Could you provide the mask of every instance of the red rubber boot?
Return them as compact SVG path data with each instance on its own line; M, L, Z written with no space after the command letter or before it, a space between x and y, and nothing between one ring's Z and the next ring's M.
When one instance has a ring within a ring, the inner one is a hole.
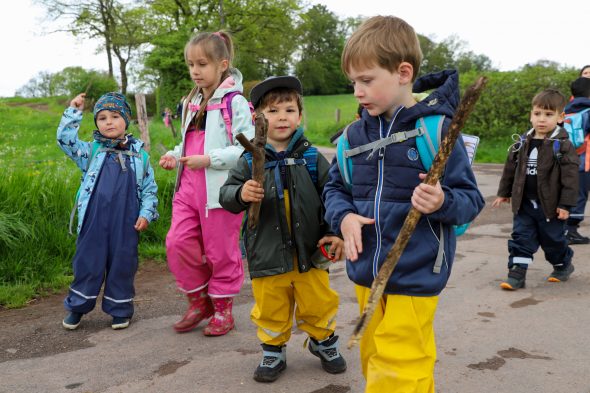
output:
M176 332L181 333L190 331L197 327L200 322L204 319L211 317L214 313L213 305L211 299L206 292L206 288L194 293L186 294L189 302L189 307L180 321L176 322L173 326Z
M219 336L224 335L234 328L234 320L232 314L233 297L225 297L223 298L212 298L213 305L215 312L213 317L203 331L204 335L209 336Z

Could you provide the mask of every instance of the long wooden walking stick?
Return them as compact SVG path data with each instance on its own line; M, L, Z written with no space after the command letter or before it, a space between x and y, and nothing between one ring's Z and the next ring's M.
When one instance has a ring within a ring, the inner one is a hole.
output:
M245 149L252 154L252 179L259 183L263 187L264 175L265 149L268 126L268 121L262 113L256 114L255 123L255 136L252 144L241 132L236 137L237 140ZM251 229L256 228L258 221L261 202L252 202L249 207L248 214L248 228Z
M418 222L421 216L419 211L412 207L407 216L393 246L387 255L372 285L368 301L356 325L352 335L348 342L349 349L359 341L374 313L377 304L383 295L386 284L390 277ZM477 81L467 89L449 127L449 131L441 144L432 166L423 182L429 185L435 185L441 176L448 158L454 146L459 134L482 91L487 81L486 77L479 77Z

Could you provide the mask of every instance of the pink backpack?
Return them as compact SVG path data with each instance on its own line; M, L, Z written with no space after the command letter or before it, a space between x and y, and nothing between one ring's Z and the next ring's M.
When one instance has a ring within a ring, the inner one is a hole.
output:
M237 95L244 95L238 91L233 91L226 94L222 99L220 103L216 104L208 104L206 108L207 111L216 110L220 110L223 117L225 123L229 141L233 143L232 130L232 102L233 98ZM249 107L252 115L252 124L254 124L255 111L253 106L251 102L247 102ZM195 105L193 110L199 110L199 106Z

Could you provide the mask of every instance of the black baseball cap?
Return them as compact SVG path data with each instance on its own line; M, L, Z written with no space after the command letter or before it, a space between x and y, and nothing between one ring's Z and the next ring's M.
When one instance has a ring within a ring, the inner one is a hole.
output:
M265 94L274 89L279 88L286 88L295 90L298 94L302 95L302 85L298 78L291 76L272 76L259 83L253 87L250 93L250 100L255 108L259 105L260 101Z

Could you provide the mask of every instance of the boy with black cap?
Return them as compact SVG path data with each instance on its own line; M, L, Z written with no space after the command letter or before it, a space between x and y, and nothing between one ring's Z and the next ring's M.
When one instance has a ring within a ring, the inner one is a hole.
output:
M329 246L329 259L339 260L342 252L342 239L330 233L323 216L322 190L328 178L329 163L305 137L300 124L302 117L302 85L296 77L288 76L267 78L252 89L250 97L257 113L262 113L268 121L265 170L263 187L251 178L252 155L245 153L230 174L220 193L220 203L227 210L236 213L246 210L251 202L261 202L259 225L252 230L244 226L243 234L255 302L250 318L258 327L258 338L262 341L263 359L254 374L255 381L272 383L286 367L286 344L290 337L294 311L298 328L309 334L310 339L308 347L311 353L320 358L323 369L332 374L345 372L346 364L338 349L338 336L334 335L339 300L337 293L330 288L328 272L319 267L318 248Z
M567 116L569 114L582 112L582 124L584 131L584 142L576 151L580 157L579 176L579 185L578 198L576 207L572 208L567 223L567 239L570 244L586 244L590 243L590 238L582 235L578 232L578 228L584 217L584 212L590 189L590 94L590 78L586 77L580 77L571 83L571 92L574 98L567 105L564 110Z
M63 304L68 312L62 323L64 328L72 330L77 328L83 316L94 308L103 280L105 285L102 302L102 310L112 316L112 329L122 329L127 327L133 314L134 278L138 264L138 232L146 230L150 222L158 218L157 205L157 187L147 154L142 148L143 142L126 133L130 121L131 109L121 93L110 92L100 97L93 110L95 125L99 128L93 132L94 142L83 142L77 136L84 108L85 94L80 94L73 99L63 115L57 131L58 145L76 164L82 170L82 179L76 202L78 217L76 252L72 262L74 278Z

